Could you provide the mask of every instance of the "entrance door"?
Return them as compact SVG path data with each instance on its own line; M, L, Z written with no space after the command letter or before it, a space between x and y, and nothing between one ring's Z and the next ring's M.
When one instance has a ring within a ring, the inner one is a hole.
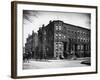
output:
M67 50L68 46L67 48L67 42L63 42L64 47L63 45L63 47L64 51L63 49L64 58L67 58Z

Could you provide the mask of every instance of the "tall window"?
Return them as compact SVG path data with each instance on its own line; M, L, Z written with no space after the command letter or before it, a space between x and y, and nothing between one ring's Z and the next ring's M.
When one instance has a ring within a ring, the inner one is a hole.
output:
M83 45L81 45L81 50L83 50Z
M61 30L61 26L59 26L59 30Z
M57 39L58 38L58 34L55 34L55 38Z
M63 46L61 45L63 44L59 43L59 47Z
M64 34L63 38L65 39L66 37Z
M77 47L78 51L80 49L80 45L78 45Z
M59 39L61 39L61 34L59 34Z
M59 30L59 26L56 26L56 30Z
M56 50L58 50L58 43L56 43L55 48L56 46Z
M61 34L58 35L61 36Z

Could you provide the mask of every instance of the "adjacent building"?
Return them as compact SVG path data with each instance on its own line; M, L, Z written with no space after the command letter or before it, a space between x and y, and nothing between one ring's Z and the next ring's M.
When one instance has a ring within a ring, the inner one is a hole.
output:
M26 39L25 48L25 52L26 54L30 54L31 58L35 58L36 53L36 49L38 45L38 34L33 31L32 30L32 34L27 36L29 37Z

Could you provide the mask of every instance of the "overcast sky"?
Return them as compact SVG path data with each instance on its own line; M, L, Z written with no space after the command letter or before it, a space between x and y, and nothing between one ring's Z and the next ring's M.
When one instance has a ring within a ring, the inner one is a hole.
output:
M45 25L47 25L51 19L53 21L54 20L61 20L65 23L67 23L79 26L90 29L90 21L91 19L90 14L82 13L76 13L62 12L53 12L49 11L51 12L47 11L49 12L45 11L35 11L27 10L23 10L23 25L24 33L23 37L24 39L24 43L25 45L26 39L28 36L28 34L32 34L32 30L34 30L34 32L38 32L37 31L39 28L40 27L44 24Z

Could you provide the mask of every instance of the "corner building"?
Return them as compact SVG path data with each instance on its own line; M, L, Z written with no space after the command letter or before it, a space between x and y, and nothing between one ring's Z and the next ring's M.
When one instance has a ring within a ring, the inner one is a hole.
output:
M42 29L39 29L38 33L38 37L40 36L39 32L41 31L39 30L43 30L41 32L42 36L41 34L41 41L39 37L38 39L42 42L40 42L42 53L43 54L45 54L45 57L48 58L62 59L65 58L65 59L70 58L73 56L78 57L88 57L92 56L89 54L91 53L90 50L91 52L90 46L91 46L90 42L91 44L90 39L90 31L91 33L90 29L83 28L79 26L77 26L70 24L64 23L63 21L57 20L55 21L50 21L48 25L46 26L42 25L44 26L40 28Z
M38 45L38 34L33 31L32 30L32 34L30 36L29 34L26 40L25 47L25 53L31 56L29 57L31 58L35 58L36 56L36 48Z

